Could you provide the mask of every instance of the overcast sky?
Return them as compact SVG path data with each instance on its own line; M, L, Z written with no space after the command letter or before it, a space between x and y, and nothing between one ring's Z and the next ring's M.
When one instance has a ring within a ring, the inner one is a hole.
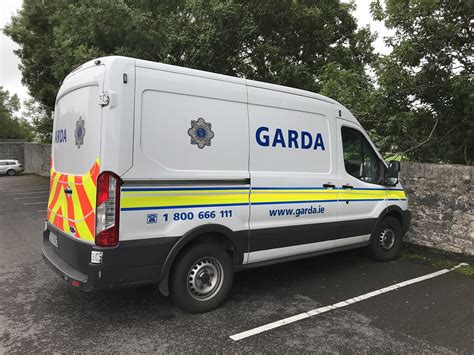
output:
M0 85L9 90L11 94L16 93L22 99L28 98L27 89L21 83L21 74L18 68L19 58L12 52L19 47L8 37L1 33L0 36ZM377 52L384 54L388 53L389 49L384 45L383 36L387 36L389 33L382 23L373 21L370 14L369 5L372 0L357 0L357 9L354 14L357 19L360 27L369 24L372 30L377 32L379 36L374 45ZM0 0L0 28L2 28L9 22L11 17L21 6L23 0Z

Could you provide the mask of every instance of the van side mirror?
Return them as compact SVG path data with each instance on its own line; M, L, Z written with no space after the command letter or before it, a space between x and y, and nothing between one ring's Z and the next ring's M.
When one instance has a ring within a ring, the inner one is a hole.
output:
M398 183L399 179L399 174L401 166L399 161L390 161L388 167L388 169L386 179L386 184L390 186L394 186Z

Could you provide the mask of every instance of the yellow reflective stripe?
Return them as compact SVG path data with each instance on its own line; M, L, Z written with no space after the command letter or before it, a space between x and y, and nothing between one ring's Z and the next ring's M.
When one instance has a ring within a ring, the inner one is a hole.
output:
M55 207L50 205L54 197L55 193L58 183L58 175L55 175L57 176L53 179L53 183L50 190L48 202L48 209L51 211L49 221L50 222L52 223L54 219L55 213L52 212L52 207Z
M246 190L235 190L231 189L221 190L215 190L209 189L211 190L155 190L149 191L145 190L129 191L121 191L122 196L129 195L129 196L134 195L132 196L141 195L193 195L191 196L200 195L208 195L231 194L249 194L250 189Z
M82 183L83 187L85 191L90 204L91 205L93 209L95 209L96 201L96 186L94 182L90 173L89 171L87 174L83 176Z
M52 209L53 212L57 214L60 208L63 209L64 201L65 197L66 199L64 192L64 187L63 189L64 184L62 183L58 183L58 187L59 191L57 200L55 204ZM64 215L64 212L62 212L61 215Z
M374 200L385 199L386 197L386 190L350 190L340 189L339 192L339 200Z
M279 189L251 190L234 190L230 189L222 190L180 190L156 190L148 191L144 190L122 191L121 208L161 207L184 206L194 206L220 204L241 204L249 203L249 193L251 203L299 202L306 201L338 201L351 200L355 201L362 200L384 200L388 198L405 198L405 192L397 190L356 190L346 190L342 189L326 190L317 189L299 190L292 189L286 190Z
M63 230L69 233L68 209L67 211L67 198L68 198L64 191L64 188L62 188L60 192L61 200L61 211L63 219Z
M257 190L251 193L251 203L280 202L307 201L314 201L318 200L329 201L336 201L338 197L337 190L267 190L261 191Z
M401 190L388 190L387 193L387 198L390 199L406 199L406 196L405 191Z
M63 188L63 184L58 180L57 182L58 196L55 203L52 207L51 210L51 214L57 215L60 207L62 206L62 197L64 194Z
M183 206L202 205L225 204L234 204L249 203L249 193L240 191L240 193L230 194L198 195L177 195L177 194L170 196L165 194L161 195L148 196L146 195L123 195L121 199L121 208L148 207L165 206Z

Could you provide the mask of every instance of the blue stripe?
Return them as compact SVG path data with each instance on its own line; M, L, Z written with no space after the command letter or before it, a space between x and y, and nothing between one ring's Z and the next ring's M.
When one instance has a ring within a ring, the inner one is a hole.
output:
M319 187L253 187L252 190L326 190L329 188Z
M272 202L258 202L250 204L252 205L263 205L284 204L292 204L311 203L334 202L344 202L348 201L352 202L356 202L377 201L385 201L385 199L364 199L350 200L345 199L341 200L319 200L299 201L292 201Z
M331 188L317 187L252 187L252 190L331 190ZM351 191L349 190L365 190L386 191L404 191L403 189L399 189L377 188L359 188L355 187L351 189L344 189L341 187L336 187L335 189Z
M317 187L252 187L254 188L246 187L218 187L220 188L212 187L207 188L201 187L203 188L122 188L122 191L192 191L215 190L217 191L222 190L284 190L331 190L331 188ZM347 189L347 191L354 190L363 190L386 191L405 191L402 189L396 189L374 188L354 188L350 189ZM340 187L336 187L335 189L346 190Z
M196 205L170 206L161 206L139 207L121 208L121 211L127 211L150 210L175 209L192 208L216 207L239 206L262 205L288 204L316 203L331 202L344 202L348 201L353 202L383 201L386 199L358 199L356 200L321 200L299 201L292 201L270 202L258 202L250 204L248 203L222 204Z
M348 199L342 199L344 200L339 200L339 202L344 202L348 201L353 202L359 202L376 201L385 201L385 199L352 199L346 200Z
M339 202L336 200L312 200L308 201L292 201L274 202L259 202L251 203L251 205L265 205L284 204L293 204L308 203L312 203L331 202Z
M368 190L383 191L387 191L387 189L385 188L354 188L356 187L352 188L352 190ZM341 189L343 188L338 188Z

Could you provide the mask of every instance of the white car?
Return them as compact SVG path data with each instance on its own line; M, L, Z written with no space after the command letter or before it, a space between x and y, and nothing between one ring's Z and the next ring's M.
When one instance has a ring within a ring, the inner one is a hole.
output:
M0 174L6 174L10 176L14 176L16 174L24 171L23 165L17 160L0 160Z

